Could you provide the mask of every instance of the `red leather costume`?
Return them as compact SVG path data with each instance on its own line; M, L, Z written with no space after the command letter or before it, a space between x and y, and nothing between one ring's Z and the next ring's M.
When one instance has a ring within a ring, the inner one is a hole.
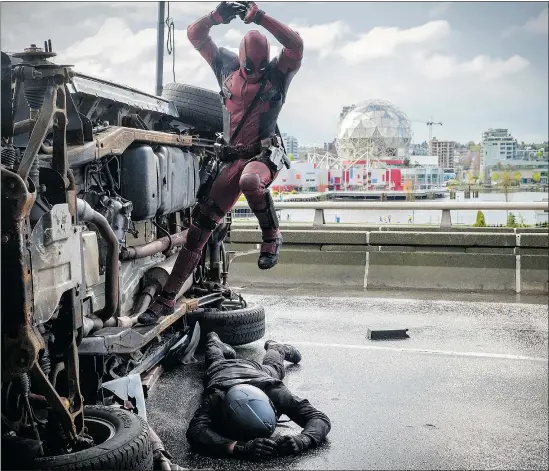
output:
M277 119L283 105L290 82L300 68L303 51L303 42L299 35L288 27L258 9L254 3L250 2L245 22L252 21L268 30L283 46L280 55L269 62L269 47L266 37L257 31L249 31L241 42L239 56L223 47L218 48L209 35L211 27L224 21L218 9L194 22L187 30L188 38L192 44L211 66L219 84L223 101L224 125L223 134L226 143L234 150L258 147L262 140L274 137ZM203 249L215 227L243 193L260 224L263 242L261 249L261 255L277 254L282 240L278 226L269 214L270 195L266 196L266 189L277 176L269 166L252 154L246 158L242 158L222 164L218 175L212 185L206 202L200 202L193 211L193 221L188 233L187 240L178 257L162 294L148 310L138 320L144 324L154 323L158 316L168 314L173 303L171 299L179 290L198 264ZM231 140L232 135L258 92L264 80L265 84L258 103L247 118L239 133Z

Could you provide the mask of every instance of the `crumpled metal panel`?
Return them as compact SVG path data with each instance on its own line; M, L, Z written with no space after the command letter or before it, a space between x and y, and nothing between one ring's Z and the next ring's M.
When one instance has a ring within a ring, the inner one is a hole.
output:
M176 118L180 117L173 103L163 98L148 94L126 86L76 72L69 85L69 90L75 94L81 94L110 100L130 106L139 110L158 112Z
M34 319L39 324L46 322L51 318L59 303L62 294L82 283L82 253L81 228L72 225L68 204L59 204L52 207L51 211L43 215L34 227L30 240L30 245L32 264L32 272L34 291Z

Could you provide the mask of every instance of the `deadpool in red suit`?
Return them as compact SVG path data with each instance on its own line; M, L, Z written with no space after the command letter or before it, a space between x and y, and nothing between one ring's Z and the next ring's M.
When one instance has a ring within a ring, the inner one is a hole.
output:
M214 229L243 193L257 218L262 231L262 242L258 264L260 269L269 269L278 262L282 239L271 195L267 189L283 166L290 165L276 132L278 116L284 103L289 85L300 67L303 54L303 42L298 33L268 15L253 2L222 2L209 14L201 18L187 28L189 41L211 66L221 89L224 122L223 137L219 137L215 147L219 166L206 192L199 192L198 203L194 209L186 243L182 248L162 292L147 310L139 316L139 322L146 325L156 323L160 317L173 313L176 295L199 262L202 251ZM269 44L266 37L257 30L249 31L241 41L238 55L215 44L209 34L213 25L230 23L238 15L246 24L255 23L270 32L283 46L281 53L271 61Z

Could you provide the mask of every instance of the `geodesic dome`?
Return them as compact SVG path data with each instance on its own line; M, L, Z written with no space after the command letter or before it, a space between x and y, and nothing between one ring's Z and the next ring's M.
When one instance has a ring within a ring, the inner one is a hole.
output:
M385 156L391 157L398 155L398 150L403 149L406 155L412 138L411 124L405 113L387 101L375 99L367 101L354 106L344 115L340 121L336 143L338 154L341 160L355 160L365 158L379 158Z

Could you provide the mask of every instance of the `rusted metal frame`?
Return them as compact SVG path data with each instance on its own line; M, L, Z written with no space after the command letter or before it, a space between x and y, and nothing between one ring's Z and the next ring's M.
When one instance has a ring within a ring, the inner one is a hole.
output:
M66 357L66 364L67 376L69 384L69 413L73 424L78 435L82 432L84 426L83 405L83 398L80 390L79 367L78 349L75 338L73 340L71 348Z
M2 201L1 225L2 237L2 290L5 295L1 297L2 311L2 370L3 380L8 380L28 371L37 360L39 351L44 348L43 338L33 325L33 289L31 271L31 257L27 245L31 232L29 215L36 198L36 194L33 183L29 182L30 192L20 175L1 167Z
M53 148L52 161L51 163L52 169L59 173L65 182L65 188L69 187L69 181L67 173L69 169L69 165L67 155L67 149L66 134L67 126L66 103L66 91L64 86L58 86L56 90L55 99L55 109L52 116L53 128Z
M58 86L52 84L47 87L44 98L44 102L31 134L24 154L17 170L18 175L26 182L33 163L48 131L50 123L55 111L55 103L57 98Z
M150 131L146 130L121 127L114 127L108 129L96 138L96 158L99 159L108 155L121 155L133 142L141 142L153 144L177 146L178 147L192 147L192 136L184 135L172 134L156 131Z
M68 405L67 400L63 401L41 368L37 362L33 366L30 372L34 386L42 393L55 413L60 417L60 423L70 440L75 441L78 435L74 420L72 415L68 409Z

